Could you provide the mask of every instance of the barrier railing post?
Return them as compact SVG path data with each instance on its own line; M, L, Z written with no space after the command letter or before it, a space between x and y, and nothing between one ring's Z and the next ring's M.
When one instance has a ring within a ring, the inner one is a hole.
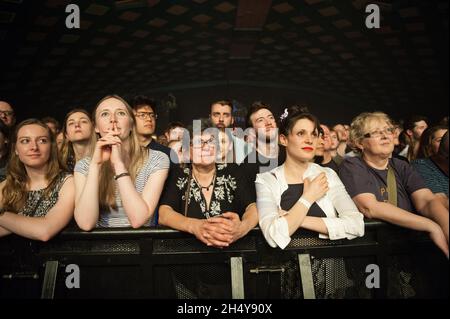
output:
M316 299L313 280L312 273L310 258L310 254L298 254L298 258L300 274L302 285L304 299Z
M42 288L41 295L41 299L53 299L55 290L56 280L58 270L59 262L57 261L47 261L45 264L45 271Z
M231 275L232 298L233 299L244 299L244 292L243 269L243 264L242 257L230 257Z

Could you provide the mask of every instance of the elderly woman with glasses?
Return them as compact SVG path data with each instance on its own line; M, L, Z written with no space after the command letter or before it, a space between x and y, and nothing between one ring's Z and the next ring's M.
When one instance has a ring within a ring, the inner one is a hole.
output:
M190 146L191 166L174 171L167 183L167 188L161 201L159 223L181 231L188 232L194 235L206 245L221 248L228 246L246 234L256 225L258 221L255 200L255 193L254 186L249 184L244 173L237 170L236 164L216 164L218 148L218 130L214 128L205 129L202 133L194 134Z
M258 220L255 201L255 191L254 186L250 184L244 172L237 170L236 164L218 164L219 142L219 132L217 128L211 128L203 131L194 133L189 147L191 164L183 169L178 167L173 170L167 184L159 210L159 223L181 231L190 233L206 245L217 248L223 248L228 246L245 235L256 226ZM174 289L177 298L185 298L189 296L196 298L231 298L228 280L219 274L227 273L226 264L213 269L203 268L200 272L197 264L191 267L184 265L172 272ZM184 147L188 148L189 135L184 133Z
M393 138L394 128L390 119L386 114L379 112L363 113L354 119L351 126L350 137L360 156L352 158L346 158L342 163L339 170L340 177L350 195L360 210L368 218L376 218L403 227L427 232L433 241L445 254L448 259L449 213L438 198L427 188L418 173L406 162L392 157L394 146Z

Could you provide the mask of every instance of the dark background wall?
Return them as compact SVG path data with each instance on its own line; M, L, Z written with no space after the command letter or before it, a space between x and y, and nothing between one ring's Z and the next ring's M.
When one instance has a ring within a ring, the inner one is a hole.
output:
M0 99L11 101L19 119L50 115L62 120L67 111L77 106L91 109L104 95L116 93L128 98L136 94L148 94L160 100L159 129L174 120L188 121L200 117L207 117L210 103L215 100L226 98L236 101L238 115L245 112L245 107L255 100L267 101L278 112L291 103L306 104L326 123L348 122L361 111L383 110L397 119L415 113L427 115L433 122L448 114L448 0L407 0L375 1L380 7L381 25L380 29L368 29L365 24L366 16L365 7L374 1L350 0L187 0L171 1L149 0L103 0L89 1L47 0L40 1L0 0ZM68 29L65 24L67 14L65 8L68 3L76 3L80 7L81 29ZM167 110L168 95L176 97L176 109Z

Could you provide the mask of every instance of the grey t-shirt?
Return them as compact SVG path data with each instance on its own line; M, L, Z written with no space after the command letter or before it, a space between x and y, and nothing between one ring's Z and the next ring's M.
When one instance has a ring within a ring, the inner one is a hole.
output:
M378 201L388 202L387 183L387 170L381 170L375 169L367 165L361 157L346 157L339 167L339 175L349 194L352 198L357 195L364 193L373 193ZM408 162L394 158L389 159L389 164L393 167L396 179L397 189L397 201L398 207L410 212L414 212L415 210L410 198L411 194L418 190L426 187L421 177Z
M169 168L170 162L167 155L159 151L149 149L148 159L147 160L137 174L135 182L135 187L138 193L142 193L145 186L150 175L159 170ZM117 210L110 209L109 211L101 211L99 220L96 227L129 227L131 226L125 211L123 207L116 181L115 193ZM87 176L89 170L90 158L84 158L76 163L74 171ZM150 220L146 223L146 227L155 222Z

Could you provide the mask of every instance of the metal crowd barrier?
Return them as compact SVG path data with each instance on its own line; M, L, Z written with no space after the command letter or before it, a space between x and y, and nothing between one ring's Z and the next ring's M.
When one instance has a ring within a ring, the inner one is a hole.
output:
M448 298L448 262L444 255L432 244L425 234L403 229L377 221L366 221L366 236L357 239L332 241L319 239L316 234L302 230L293 235L291 243L285 250L268 246L259 229L254 229L246 236L225 249L207 247L191 235L160 227L137 229L97 229L91 232L84 232L75 227L69 227L53 239L45 243L28 240L14 235L0 238L0 298L184 298L285 299L348 298Z

